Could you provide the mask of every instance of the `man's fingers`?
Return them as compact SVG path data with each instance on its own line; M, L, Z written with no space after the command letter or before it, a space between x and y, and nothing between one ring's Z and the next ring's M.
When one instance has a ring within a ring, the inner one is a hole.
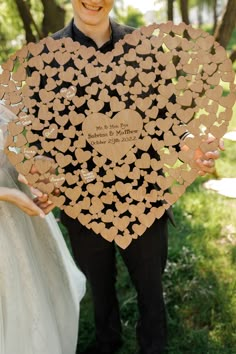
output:
M215 141L216 139L213 135L209 134L207 140L205 141L209 144ZM225 150L224 144L224 140L221 138L219 141L218 148L219 146L219 149L223 151L224 150Z
M203 176L207 174L211 174L215 172L215 168L204 168L206 169L202 169L198 171L198 175Z
M202 176L206 174L207 173L214 173L215 169L215 163L214 159L205 160L201 160L199 159L195 162L197 163L199 167L199 171L198 174Z
M220 139L219 143L219 147L221 151L224 151L225 149L224 143L223 139Z
M215 163L213 159L208 159L210 160L203 160L202 163L204 166L209 167L214 167L215 165Z
M213 159L215 160L219 158L220 156L220 152L217 150L213 151L209 151L205 153L205 157L208 159Z

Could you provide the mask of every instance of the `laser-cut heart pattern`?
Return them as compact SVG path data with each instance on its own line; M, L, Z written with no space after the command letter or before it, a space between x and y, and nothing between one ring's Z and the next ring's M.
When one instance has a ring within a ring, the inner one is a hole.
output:
M0 76L0 97L19 118L10 124L6 152L9 159L19 172L24 174L30 183L49 194L52 201L72 218L78 218L81 223L109 241L114 241L122 248L127 247L133 239L137 238L179 198L198 175L198 169L193 158L196 149L200 147L205 151L217 148L219 140L226 132L235 100L234 72L224 49L208 34L184 24L176 25L170 22L165 24L148 26L127 35L117 43L114 50L106 54L96 52L94 48L86 48L68 38L58 41L48 38L37 44L29 44L13 55L3 66L3 72ZM36 156L46 154L53 158L54 164L35 160ZM209 132L216 137L216 143L209 145L204 142ZM39 173L29 174L33 162L37 165ZM59 197L53 195L53 187L58 187L61 193ZM17 154L10 150L8 146L15 146L18 150ZM181 151L182 144L188 145L189 151ZM229 93L225 94L221 83L228 87ZM50 172L52 167L57 169L57 175ZM183 143L183 136L187 131L188 135ZM48 183L43 182L48 177Z

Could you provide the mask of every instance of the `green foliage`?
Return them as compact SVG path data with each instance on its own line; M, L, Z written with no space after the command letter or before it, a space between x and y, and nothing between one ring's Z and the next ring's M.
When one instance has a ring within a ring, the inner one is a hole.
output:
M41 1L35 0L28 0L30 4L30 10L34 19L39 28L41 25L41 24L43 17L43 7Z
M114 8L116 9L114 13L117 21L123 24L125 24L135 28L141 27L141 26L145 25L145 21L143 15L140 11L135 8L131 6L128 6L128 7L124 9L123 7L118 7Z
M202 7L204 4L209 10L213 10L214 4L214 0L190 0L189 3L190 7L198 6Z
M13 0L8 0L0 3L0 63L8 58L10 54L15 52L16 48L18 48L21 44L21 38L20 34L22 30L21 22L18 14L17 9Z
M125 15L121 16L121 22L125 24L135 28L138 28L144 25L145 25L145 21L143 15L140 11L135 8L131 6L128 6L126 11Z
M22 22L15 2L14 0L7 0L0 4L0 63L6 61L10 54L14 53L17 49L21 48L25 43L25 35ZM36 23L40 23L43 14L42 9L41 2L34 0L30 0L30 7L31 11Z
M10 54L14 52L25 44L25 32L22 20L18 11L15 0L6 0L0 3L0 64L8 58ZM42 28L42 23L44 15L42 2L37 0L27 0L26 3L29 7L35 26L32 26L33 33L36 35L35 25L40 32ZM71 9L71 4L70 0L56 0L56 3L67 8L69 3Z

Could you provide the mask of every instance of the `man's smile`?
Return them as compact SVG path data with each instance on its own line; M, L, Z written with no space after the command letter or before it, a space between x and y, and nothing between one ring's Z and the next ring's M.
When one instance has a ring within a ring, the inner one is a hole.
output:
M102 8L101 6L97 6L88 4L84 2L82 3L85 8L90 11L95 11L97 12L101 10Z

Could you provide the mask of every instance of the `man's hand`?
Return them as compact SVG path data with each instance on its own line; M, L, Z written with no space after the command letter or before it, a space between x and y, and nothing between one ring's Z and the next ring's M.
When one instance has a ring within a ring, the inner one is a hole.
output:
M224 151L224 144L223 139L220 139L218 149L219 147L219 150L209 151L205 153L200 149L200 148L195 151L195 160L200 169L198 173L199 173L200 176L203 176L208 173L214 173L215 171L215 160L217 160L220 156L220 151ZM214 140L215 142L215 137L211 136L209 136L206 142L210 145Z
M208 173L214 173L215 171L215 160L217 160L218 159L220 155L220 151L224 151L224 144L223 139L220 139L218 148L216 151L215 146L212 151L203 152L200 147L196 149L194 155L194 159L199 168L199 170L198 175L203 176ZM214 136L210 135L209 135L206 141L204 142L210 145L211 143L215 142L216 138ZM188 145L183 145L181 148L182 151L188 151L189 149Z

